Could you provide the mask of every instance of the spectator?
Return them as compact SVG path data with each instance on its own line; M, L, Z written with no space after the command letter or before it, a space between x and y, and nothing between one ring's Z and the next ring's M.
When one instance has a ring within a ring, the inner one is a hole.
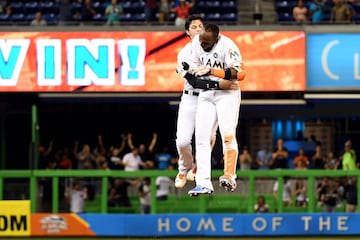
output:
M82 189L81 188L80 182L76 181L72 183L72 187L73 188L67 187L65 194L65 198L70 201L70 212L75 213L84 213L85 211L85 200L87 200L88 196L86 187Z
M308 203L307 190L306 184L305 184L303 180L299 179L295 182L295 194L296 200L295 205L298 206L302 207L306 207Z
M130 152L124 155L122 163L123 163L125 172L126 171L135 171L140 170L141 167L145 167L145 163L143 163L139 154L139 152L138 148L132 148L134 149Z
M312 169L324 169L324 162L325 164L324 158L322 154L321 145L319 144L317 144L315 148L315 153L312 157Z
M288 151L286 147L284 147L283 140L284 139L279 138L277 141L277 146L273 152L272 155L272 161L270 165L272 169L286 169L287 167L288 155Z
M59 21L59 25L74 25L76 24L74 20L75 11L73 6L71 0L60 0L59 3L59 15L58 13Z
M324 166L325 169L330 170L335 170L339 168L339 162L337 158L335 156L334 158L334 153L331 151L330 150L326 156Z
M356 161L355 157L354 152L352 152L351 144L348 142L346 142L345 145L345 151L342 157L342 165L344 170L355 170L357 169L356 165Z
M156 159L157 167L159 170L165 170L172 166L174 163L173 157L169 152L168 147L164 147L162 152L161 152L156 155Z
M121 136L121 143L119 147L115 147L114 145L110 146L108 153L109 151L109 153L107 157L108 159L109 167L112 169L124 169L124 164L123 166L121 157L126 145L127 138L123 133Z
M91 153L90 149L90 145L86 144L84 144L82 149L77 155L78 169L93 169L96 164L95 163L95 158L93 154Z
M123 9L121 5L119 4L118 4L117 0L112 0L110 5L107 6L105 10L105 16L107 16L107 20L106 24L111 26L114 25L119 25L120 23L120 14L124 13L123 12Z
M149 146L147 148L145 144L139 144L138 150L139 148L139 154L142 160L145 164L146 168L150 168L151 169L155 167L154 147L155 147L157 141L158 135L157 133L153 133L152 138L152 139ZM127 137L127 139L128 145L130 149L134 149L135 147L134 143L133 142L132 135L130 132Z
M293 163L296 169L307 169L309 165L309 160L305 153L304 149L301 147L298 152L298 155L294 158Z
M120 153L118 148L113 148L109 157L109 165L111 169L115 169L122 170L124 169L124 165L121 158L120 157Z
M157 187L156 196L157 200L163 201L168 199L168 195L169 196L172 183L171 179L169 177L165 176L158 176L156 179L156 189ZM175 168L170 167L169 170L173 170Z
M350 148L351 150L350 151L352 156L355 160L357 167L358 169L360 165L360 163L358 163L358 158L357 160L356 152L353 147L352 142L351 140L348 140L344 143L347 144Z
M290 181L289 177L284 177L284 181L282 197L282 201L285 207L286 206L290 206L293 204L292 197L292 190ZM273 187L273 193L274 197L278 200L279 199L278 194L279 196L278 189L278 181L276 181Z
M336 186L334 181L331 181L322 193L320 197L320 198L323 203L323 212L325 212L332 213L336 211L337 202L338 202L339 195L337 191Z
M53 141L51 141L46 149L45 146L39 146L39 150L38 148L39 154L39 167L40 169L44 169L48 167L50 165L48 165L50 161L53 161L52 157L53 145Z
M101 168L100 167L103 163L107 161L106 157L107 153L106 149L103 144L103 140L101 135L98 135L98 142L96 147L94 148L93 153L97 167L97 168Z
M162 24L167 24L169 21L170 14L172 1L170 0L160 0L159 13L159 23Z
M256 157L256 161L258 168L258 169L262 170L266 170L270 168L270 164L272 159L272 154L269 150L269 146L266 144L265 143L262 147L262 149L258 151Z
M343 207L343 205L345 198L345 191L344 180L345 179L341 178L334 181L336 190L338 194L337 205L338 209L339 208Z
M140 206L140 213L143 214L150 214L151 210L151 194L150 179L149 177L145 177L143 180L142 184L139 187Z
M192 0L191 3L188 3L184 0L180 0L180 2L179 6L172 8L171 11L176 13L175 24L175 26L181 26L181 27L185 25L186 20L190 13L190 9L195 5L195 0Z
M159 11L158 2L157 0L146 0L145 8L146 24L154 24L152 23L156 22L156 15L158 12Z
M341 24L350 23L351 21L352 16L353 16L349 8L345 2L345 0L333 0L334 4L334 5L331 9L330 23L335 24Z
M131 207L131 202L128 195L128 189L131 185L135 185L138 184L138 180L129 181L123 178L116 178L114 181L113 185L109 191L108 206L113 207L117 206L124 207Z
M242 152L239 156L239 160L240 164L239 163L241 170L249 170L251 169L251 165L253 161L253 160L250 154L249 153L247 146L244 146L242 150Z
M345 191L344 193L346 201L346 206L345 210L347 213L352 212L357 212L357 177L350 177L349 180L348 184L345 185Z
M264 196L262 195L260 195L259 197L258 195L257 202L254 207L254 211L257 213L265 213L269 212L269 208L268 204L267 204Z
M59 169L72 169L72 162L70 158L69 157L68 153L61 151L59 151L56 158L57 158L58 164L57 164Z
M327 189L329 185L329 178L327 177L323 177L322 181L319 183L318 184L316 188L316 192L318 196L318 202L317 206L320 207L322 207L324 204L323 199L320 197L327 192Z
M303 24L307 23L308 19L308 10L304 4L302 0L298 0L297 3L297 4L293 9L293 16L297 24Z
M91 24L95 15L96 15L96 12L92 5L92 1L90 0L85 0L82 5L80 14L81 18L81 20L82 24L86 24L90 23Z
M312 23L316 24L320 23L324 21L324 17L325 13L327 10L327 0L314 0L309 6L309 16L311 19Z

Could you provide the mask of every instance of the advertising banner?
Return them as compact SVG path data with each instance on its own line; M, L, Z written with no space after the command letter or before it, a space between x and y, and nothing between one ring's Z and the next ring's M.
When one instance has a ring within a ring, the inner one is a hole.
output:
M90 225L91 230L95 232L96 236L148 237L193 236L221 236L225 237L238 236L284 236L349 235L360 235L359 223L360 219L360 214L322 213L316 213L312 214L302 213L286 214L168 214L150 215L128 214L80 214L79 216Z
M323 33L319 34L311 33L307 35L307 57L306 61L307 69L307 89L334 90L360 89L360 63L359 59L360 47L359 48L360 35L347 33L340 34L336 33Z
M0 32L0 92L77 92L81 91L92 92L178 92L182 90L184 84L183 80L175 71L177 64L177 54L185 44L189 42L189 38L183 32ZM247 73L247 79L241 83L243 91L302 91L305 87L305 37L302 31L256 31L252 32L222 32L237 43L242 53Z
M62 214L42 213L36 213L31 215L31 236L95 236L95 233L89 228L89 224L85 221L75 214L65 214L67 213Z
M16 201L4 200L0 202L0 237L7 236L30 236L30 228L31 224L30 219L30 201L26 200L18 200Z

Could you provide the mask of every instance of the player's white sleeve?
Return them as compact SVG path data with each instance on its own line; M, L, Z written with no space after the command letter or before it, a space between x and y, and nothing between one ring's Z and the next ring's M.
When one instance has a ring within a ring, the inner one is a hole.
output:
M239 73L241 71L242 61L242 56L240 51L238 47L232 40L228 38L227 40L228 40L225 45L225 63L228 67L236 69Z

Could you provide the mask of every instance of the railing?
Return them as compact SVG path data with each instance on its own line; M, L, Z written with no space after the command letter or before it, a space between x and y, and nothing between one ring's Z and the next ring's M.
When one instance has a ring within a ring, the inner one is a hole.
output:
M59 210L59 177L96 177L101 178L101 198L100 213L107 213L108 187L109 177L119 177L132 178L151 177L151 197L152 203L151 214L157 214L156 187L156 176L176 177L177 171L145 170L131 172L125 171L99 170L10 170L0 170L0 200L3 199L4 178L27 178L30 182L30 190L31 210L34 214L36 212L37 190L37 179L43 177L52 177L52 212L56 214ZM249 214L254 212L253 207L255 203L255 180L262 177L271 178L276 178L279 184L278 192L282 193L284 182L283 177L298 178L307 178L307 187L309 202L307 212L311 213L315 211L316 199L314 192L315 182L315 178L328 177L341 177L360 176L360 171L326 170L263 170L259 171L253 170L247 171L237 171L238 177L247 178L249 187L248 198L249 199L248 210ZM200 196L200 200L199 213L206 213L206 196ZM280 214L284 211L284 207L282 201L277 201L277 209ZM212 176L216 178L222 175L222 171L216 170L212 172ZM360 189L360 178L357 182L357 189ZM358 191L358 199L360 199L360 191ZM360 212L360 205L356 211ZM231 194L237 194L236 192Z

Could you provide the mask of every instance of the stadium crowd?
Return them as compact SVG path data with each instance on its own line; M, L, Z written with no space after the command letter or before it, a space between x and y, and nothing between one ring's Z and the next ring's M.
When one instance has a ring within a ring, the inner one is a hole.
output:
M185 19L191 14L195 13L200 15L208 22L215 22L219 24L231 25L242 24L241 20L243 16L240 15L248 10L242 10L241 0L218 1L208 0L144 0L139 1L123 0L34 0L28 1L4 0L0 2L0 25L30 25L34 26L57 25L147 25L169 25L182 26ZM356 23L360 21L360 2L356 0L274 0L273 8L277 17L275 22L267 21L265 22L274 24L278 23L283 24L341 24ZM267 12L256 12L254 8L254 18L261 19L265 19Z

